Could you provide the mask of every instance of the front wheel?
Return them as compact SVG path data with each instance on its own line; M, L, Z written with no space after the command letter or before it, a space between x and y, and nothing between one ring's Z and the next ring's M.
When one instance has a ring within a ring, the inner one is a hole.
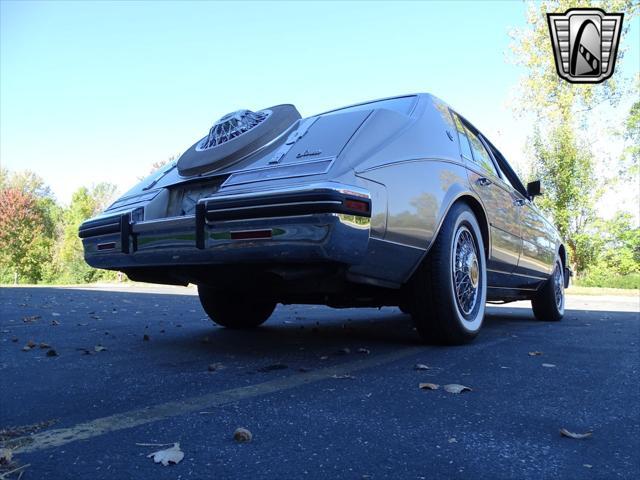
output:
M424 340L451 345L467 343L476 337L483 323L487 291L486 269L484 245L479 224L471 209L465 203L458 203L451 208L427 257L416 273L411 283L413 301L412 316L417 330Z
M544 321L559 321L564 317L565 298L563 268L561 261L557 258L552 276L546 281L537 293L531 300L533 312L536 319Z
M212 321L222 326L233 329L245 329L254 328L265 322L272 314L276 306L276 301L257 299L252 299L250 293L243 294L226 292L209 288L205 286L199 285L198 292L201 304L203 308Z

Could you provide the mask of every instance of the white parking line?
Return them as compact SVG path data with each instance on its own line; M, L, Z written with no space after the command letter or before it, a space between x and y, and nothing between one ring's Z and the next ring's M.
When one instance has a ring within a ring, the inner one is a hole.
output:
M16 446L14 453L27 453L63 445L80 440L88 439L108 433L138 426L180 415L201 411L208 408L220 406L241 400L290 389L303 385L328 379L336 375L342 375L393 362L425 351L424 347L406 347L392 353L368 358L276 379L255 385L246 386L165 403L99 418L67 428L52 429L6 442L8 447Z

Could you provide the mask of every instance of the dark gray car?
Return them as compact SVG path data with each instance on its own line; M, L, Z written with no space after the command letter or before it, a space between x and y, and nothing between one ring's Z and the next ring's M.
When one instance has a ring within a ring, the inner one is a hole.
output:
M452 344L467 342L476 336L482 324L486 302L531 299L535 316L542 320L560 320L564 312L564 290L569 280L566 250L559 235L532 202L541 189L538 181L524 187L502 154L471 123L433 95L417 94L380 100L339 109L302 119L293 105L281 105L254 112L245 109L224 116L177 161L145 179L100 214L80 226L87 262L94 267L124 271L134 281L171 284L196 284L203 307L214 322L233 328L255 327L266 321L278 303L316 303L339 307L396 305L412 316L419 332L426 340Z

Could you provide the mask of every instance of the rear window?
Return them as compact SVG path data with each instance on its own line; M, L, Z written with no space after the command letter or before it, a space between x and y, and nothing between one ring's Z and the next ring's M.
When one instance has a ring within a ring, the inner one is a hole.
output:
M414 96L409 96L405 97L401 97L365 103L326 112L323 114L331 114L367 110L382 108L392 110L402 114L408 115L412 110L417 97Z

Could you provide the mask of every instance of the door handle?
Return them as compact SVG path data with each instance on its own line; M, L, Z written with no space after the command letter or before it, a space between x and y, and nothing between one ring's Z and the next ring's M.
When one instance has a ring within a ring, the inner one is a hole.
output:
M514 207L515 206L521 207L525 205L526 201L523 199L515 199L513 203L514 203Z
M476 180L476 184L480 186L488 186L492 184L492 181L485 177L481 177Z

